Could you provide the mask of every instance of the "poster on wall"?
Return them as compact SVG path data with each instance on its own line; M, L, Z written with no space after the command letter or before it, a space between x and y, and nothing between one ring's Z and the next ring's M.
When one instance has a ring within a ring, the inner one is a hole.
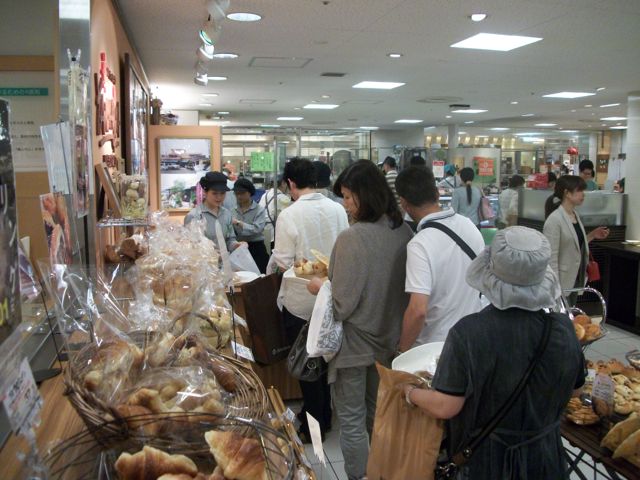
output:
M124 121L124 130L123 155L125 159L126 170L127 174L144 174L148 168L147 153L147 128L149 116L149 96L140 76L132 64L129 54L125 54L124 71L124 103L123 115Z
M15 176L13 166L12 149L9 124L10 110L8 101L0 99L0 343L6 339L13 329L21 320L18 243L18 235L15 184Z
M42 217L49 253L50 265L60 264L71 265L73 260L73 252L71 236L71 226L68 214L67 204L64 196L60 193L49 193L40 195L40 204Z
M175 210L173 209L188 210L196 206L196 186L199 180L211 168L212 150L212 140L208 138L163 138L159 140L160 188L160 204L162 209Z
M441 160L434 160L432 166L434 178L443 178L445 175L444 169L445 165L445 162Z

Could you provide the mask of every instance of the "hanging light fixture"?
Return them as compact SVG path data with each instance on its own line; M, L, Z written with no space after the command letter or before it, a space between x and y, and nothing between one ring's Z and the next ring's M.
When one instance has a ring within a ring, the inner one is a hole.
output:
M197 56L200 61L205 62L212 61L215 50L214 46L203 43L197 50Z

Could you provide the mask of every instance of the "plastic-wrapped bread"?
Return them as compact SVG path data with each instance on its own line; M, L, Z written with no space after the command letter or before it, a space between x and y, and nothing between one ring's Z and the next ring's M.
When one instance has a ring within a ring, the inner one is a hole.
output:
M266 470L266 463L260 443L256 439L245 438L236 432L230 431L219 431L213 430L205 433L205 438L215 459L217 464L222 468L224 476L236 480L266 480L268 477Z
M141 480L156 479L166 474L186 474L192 477L198 474L198 470L194 462L184 455L170 455L162 451L146 445L142 450L132 455L126 452L121 454L115 464L116 471L120 480Z

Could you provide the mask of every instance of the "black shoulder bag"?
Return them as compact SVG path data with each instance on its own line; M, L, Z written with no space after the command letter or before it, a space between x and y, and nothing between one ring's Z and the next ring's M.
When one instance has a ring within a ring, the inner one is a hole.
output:
M441 231L447 235L456 242L456 243L473 261L477 256L475 253L467 243L463 241L461 237L459 236L449 228L441 223L433 221L429 221L424 223L421 229L422 230L426 228L434 228Z
M547 314L545 317L545 322L543 334L535 353L524 375L521 379L516 388L502 406L480 432L469 440L466 446L452 456L443 464L437 465L435 471L435 480L449 480L455 478L460 467L469 461L474 452L478 447L495 429L511 409L524 389L530 378L533 371L539 363L549 341L552 324L551 317Z

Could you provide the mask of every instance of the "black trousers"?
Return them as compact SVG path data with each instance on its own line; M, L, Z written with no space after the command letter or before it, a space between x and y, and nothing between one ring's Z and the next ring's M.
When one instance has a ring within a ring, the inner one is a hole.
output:
M313 382L299 381L303 397L303 406L298 416L301 422L303 431L308 434L308 429L306 417L306 412L313 416L319 423L323 434L331 428L331 421L332 417L330 388L328 382L326 369L325 373L317 380ZM295 316L283 308L283 320L286 339L288 344L294 343L302 327L307 322L303 319Z
M256 264L258 268L261 273L266 273L266 268L270 258L263 240L255 242L248 242L249 251Z

